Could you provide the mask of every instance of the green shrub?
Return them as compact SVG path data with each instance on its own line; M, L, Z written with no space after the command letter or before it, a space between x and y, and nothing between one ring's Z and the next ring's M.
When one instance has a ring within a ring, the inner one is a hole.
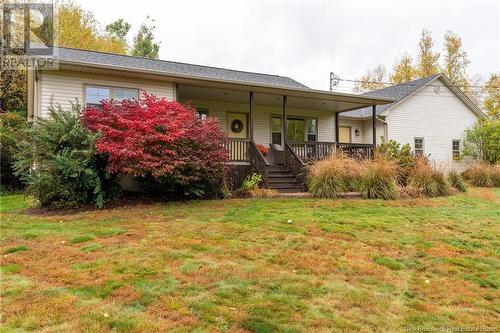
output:
M450 171L447 176L449 184L454 188L461 192L466 192L466 186L462 176L457 172L455 171Z
M474 186L481 187L496 187L500 186L500 166L491 165L484 163L476 163L470 168L461 173L467 182Z
M92 203L101 208L111 193L116 193L118 186L105 172L105 160L95 152L95 143L96 135L84 127L80 121L79 112L80 108L78 104L73 104L72 109L68 111L63 110L60 106L50 108L50 118L36 120L32 127L27 129L25 138L19 143L14 165L16 172L26 184L28 193L33 195L38 201L40 205L55 208L70 208Z
M464 141L464 145L463 154L485 162L494 165L500 160L500 119L492 119L490 120L483 120L477 123L473 128L466 131L466 138Z
M358 190L361 171L360 163L353 159L347 157L341 152L334 152L329 158L315 162L309 169L308 182L308 187L309 191L313 196L321 198L337 198L342 192L356 191Z
M3 188L8 191L13 191L21 189L23 185L21 178L15 175L13 166L14 160L14 154L17 149L16 147L17 143L23 139L24 131L27 126L26 119L18 113L8 112L6 113L0 113L0 140L1 156L0 160L1 164L0 183Z
M415 159L415 164L409 179L409 185L412 187L417 188L421 191L424 196L431 197L444 196L450 194L450 188L445 176L443 172L432 167L426 159L421 157Z
M389 159L396 161L397 165L397 182L402 186L406 186L408 182L408 179L414 166L414 161L415 159L411 151L411 148L409 144L402 145L392 139L387 142L379 145L376 150L376 155L382 155Z
M253 173L253 174L247 177L242 184L241 189L239 189L243 192L248 192L259 188L259 185L262 181L262 177L261 175L257 173Z
M363 197L373 199L395 199L397 196L397 188L396 184L397 174L396 170L397 166L395 162L386 158L380 156L372 160L365 160L363 164L363 168L361 176L360 187L360 191Z

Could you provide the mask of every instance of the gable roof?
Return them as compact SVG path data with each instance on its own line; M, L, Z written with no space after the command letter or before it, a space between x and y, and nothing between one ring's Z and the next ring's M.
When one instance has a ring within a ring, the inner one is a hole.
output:
M452 90L458 98L462 100L473 112L479 116L484 117L484 115L480 109L457 87L443 74L442 73L436 74L426 77L380 89L361 94L364 96L390 98L396 100L392 103L383 105L378 105L376 110L377 116L404 100L410 97L424 87L430 84L438 79L442 79L446 86ZM356 110L343 113L340 116L356 118L371 118L372 114L372 107L366 107Z
M210 79L218 79L250 83L270 85L280 87L309 88L303 84L288 77L228 69L199 65L131 56L69 48L57 47L58 57L58 61L65 62L92 64L103 66L111 66L129 68L139 70L153 70L160 73L176 75L187 75Z

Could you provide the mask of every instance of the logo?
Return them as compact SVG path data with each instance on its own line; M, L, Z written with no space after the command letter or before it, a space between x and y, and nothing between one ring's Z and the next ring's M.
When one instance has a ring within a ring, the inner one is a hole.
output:
M29 69L39 68L48 69L57 69L57 59L56 48L54 48L55 35L54 22L54 7L53 3L40 3L10 2L2 1L0 11L2 32L0 36L0 50L1 54L0 69L17 69L21 67L25 67Z

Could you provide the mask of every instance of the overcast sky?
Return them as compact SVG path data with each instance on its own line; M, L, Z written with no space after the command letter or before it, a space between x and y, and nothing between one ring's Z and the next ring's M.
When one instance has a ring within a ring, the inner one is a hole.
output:
M108 0L77 0L83 7L92 11L103 25L122 17L133 25L130 38L149 14L156 20L156 39L161 42L160 59L289 76L313 88L329 90L329 73L333 71L342 78L350 79L359 78L366 70L382 64L391 69L396 58L406 51L416 56L419 34L424 27L430 29L434 38L436 51L442 51L444 34L448 29L460 35L471 62L469 68L470 74L479 74L486 78L491 72L500 71L500 0L486 1L272 1L187 1L183 0L169 1L142 0L138 1ZM349 84L340 82L341 89L348 89Z

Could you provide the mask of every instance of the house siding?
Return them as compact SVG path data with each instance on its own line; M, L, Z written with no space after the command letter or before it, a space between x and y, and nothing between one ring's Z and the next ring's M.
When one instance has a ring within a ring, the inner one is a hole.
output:
M289 108L288 113L289 117L318 118L318 141L322 141L333 142L335 138L335 117L333 112ZM253 110L254 114L254 142L265 145L269 145L271 141L271 116L275 115L279 116L282 115L282 109L278 107L255 105ZM228 127L227 120L227 112L242 113L248 113L248 104L231 103L203 100L190 100L193 106L202 109L207 109L210 116L218 118L221 130L227 131Z
M452 140L459 139L462 147L466 129L471 127L477 122L477 115L452 92L442 81L438 79L433 85L440 84L440 94L435 94L433 86L427 86L414 95L391 108L386 118L388 125L388 138L403 144L409 143L413 150L415 137L424 137L424 155L430 155L430 160L445 168L462 169L464 166L464 162L453 161L452 154Z
M352 143L359 144L373 144L372 129L372 119L362 119L342 118L342 116L339 120L339 125L351 127L351 136ZM376 139L378 144L382 142L382 139L385 135L385 124L378 120L376 125L377 137ZM355 129L358 129L360 132L359 136L355 136Z
M35 116L42 117L47 117L49 113L49 109L51 105L60 104L63 109L69 109L76 100L83 105L84 102L84 86L88 84L116 87L142 89L151 94L173 100L174 98L174 85L170 82L146 80L139 80L130 78L116 77L108 75L104 77L102 74L94 74L66 71L45 71L40 74L38 84L40 87L40 96L38 102L39 105L35 108Z

